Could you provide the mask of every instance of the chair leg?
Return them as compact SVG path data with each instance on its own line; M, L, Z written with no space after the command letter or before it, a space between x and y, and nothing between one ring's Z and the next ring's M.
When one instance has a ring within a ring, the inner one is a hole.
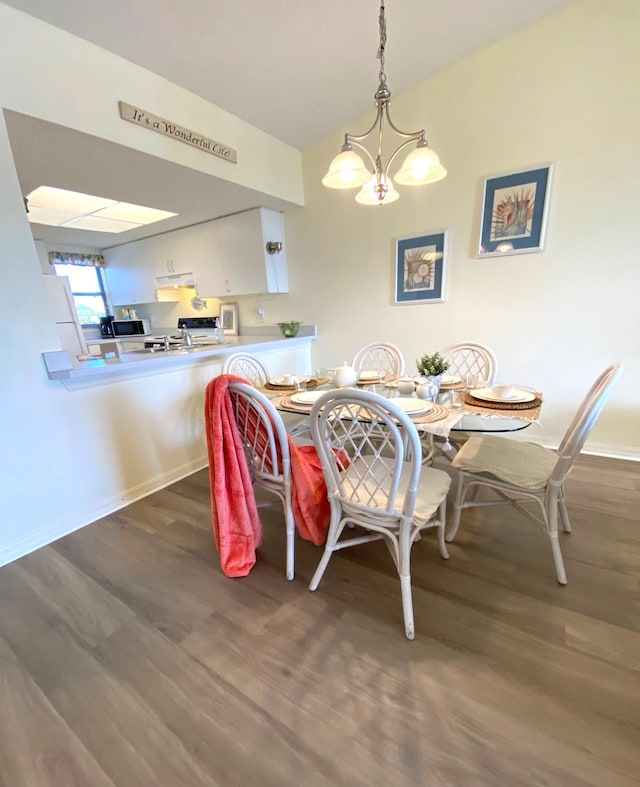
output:
M557 578L558 582L563 585L567 585L567 579L563 560L559 543L558 532L550 532L549 534L554 562L556 570Z
M567 585L567 578L559 542L558 533L558 517L559 499L556 495L552 495L548 501L549 510L547 510L548 524L548 533L550 538L552 551L558 582L563 585Z
M415 639L415 629L413 612L412 599L411 578L409 574L408 576L400 576L402 598L403 612L406 637L410 640Z
M315 572L309 585L309 590L314 591L316 590L326 569L333 552L333 547L331 544L327 543L322 557Z
M446 513L446 498L440 506L438 514L441 524L437 526L437 530L438 544L441 556L444 559L449 559L449 554L446 546L445 537Z
M286 575L288 580L294 580L294 560L295 538L295 522L291 508L290 502L288 507L285 503L286 538Z
M398 541L399 553L399 558L398 571L400 578L402 599L403 613L406 637L412 641L415 637L415 631L412 598L410 567L411 536L409 526L404 526L401 530Z
M564 492L564 488L559 491L558 503L564 532L568 533L572 532L571 524L569 519Z
M450 543L455 539L460 523L461 509L464 487L464 474L462 471L458 471L454 496L453 509L449 531L446 535L446 541Z

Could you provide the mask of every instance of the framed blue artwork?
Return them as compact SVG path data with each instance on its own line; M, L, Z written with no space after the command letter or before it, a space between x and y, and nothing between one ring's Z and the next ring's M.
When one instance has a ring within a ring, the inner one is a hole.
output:
M399 304L424 303L441 303L445 301L447 264L447 230L443 230L396 240L395 283L395 302Z
M546 164L535 168L485 178L479 245L478 245L477 257L509 255L542 251L544 248L553 164Z

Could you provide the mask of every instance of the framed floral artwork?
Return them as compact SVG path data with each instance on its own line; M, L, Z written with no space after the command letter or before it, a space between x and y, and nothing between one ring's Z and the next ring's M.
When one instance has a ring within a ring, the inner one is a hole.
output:
M440 303L445 301L447 261L447 230L442 230L423 235L397 239L396 244L395 275L395 304L425 303Z
M553 164L545 164L533 169L522 170L485 178L479 245L477 253L478 257L509 255L542 251L544 248Z

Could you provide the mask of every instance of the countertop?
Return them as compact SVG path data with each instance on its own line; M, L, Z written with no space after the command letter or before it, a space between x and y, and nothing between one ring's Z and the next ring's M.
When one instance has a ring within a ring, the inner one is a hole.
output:
M297 337L287 338L262 330L236 337L225 337L226 343L197 345L189 348L150 353L142 351L120 352L118 357L105 359L99 358L83 361L74 360L66 350L42 353L46 372L49 379L65 382L87 383L93 385L120 379L124 377L159 373L198 363L208 363L217 357L223 358L237 351L258 352L275 349L294 348L307 344L316 338L316 326L303 326L306 330L301 330ZM89 341L88 344L97 344L107 340L101 340L97 342ZM144 337L139 337L139 341L144 341Z

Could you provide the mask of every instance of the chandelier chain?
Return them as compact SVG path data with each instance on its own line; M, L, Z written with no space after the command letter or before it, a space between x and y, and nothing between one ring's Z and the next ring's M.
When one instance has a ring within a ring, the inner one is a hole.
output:
M356 134L345 132L341 151L333 160L322 182L329 188L344 189L362 187L355 201L367 205L392 203L399 198L389 174L391 166L401 152L405 151L407 146L415 144L415 149L407 155L401 167L393 177L394 181L403 185L413 186L436 182L446 176L446 169L441 165L438 157L428 146L424 129L413 132L402 131L393 122L390 115L391 93L386 83L385 64L385 51L387 40L384 0L380 0L379 23L379 44L376 57L380 62L378 87L374 95L376 114L372 124L364 133ZM403 139L387 159L385 167L382 160L384 125L385 120L392 131ZM362 142L377 130L377 150L372 153ZM364 156L367 164L354 148Z
M387 24L384 17L384 2L380 2L380 16L378 17L378 21L380 29L380 43L378 46L378 53L376 56L380 62L380 72L379 76L381 85L385 85L387 81L387 76L384 72L384 49L387 44Z
M381 2L379 18L379 28L380 40L377 53L377 57L380 61L379 80L381 84L386 84L386 75L384 69L384 55L387 37L386 30L385 9L384 2Z

